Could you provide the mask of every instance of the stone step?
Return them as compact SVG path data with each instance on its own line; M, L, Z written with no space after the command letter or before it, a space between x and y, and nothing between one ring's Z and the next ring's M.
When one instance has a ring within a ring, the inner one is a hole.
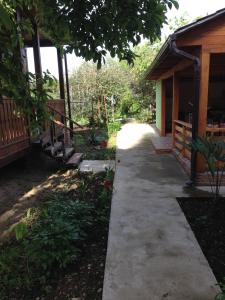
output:
M73 147L66 147L65 150L65 156L63 156L63 151L59 152L55 157L58 159L64 159L62 160L67 161L73 154L75 150Z
M44 149L45 152L51 153L52 156L55 156L57 152L61 151L62 149L62 142L56 142L52 147L52 145L47 147L47 148Z
M83 153L74 153L71 158L67 161L66 165L69 166L73 167L77 167L80 163L82 159L83 155Z

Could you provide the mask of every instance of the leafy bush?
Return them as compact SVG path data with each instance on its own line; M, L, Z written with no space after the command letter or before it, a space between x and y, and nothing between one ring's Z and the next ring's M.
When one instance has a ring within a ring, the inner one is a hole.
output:
M73 190L68 189L58 192L50 192L44 196L43 203L40 207L29 209L27 213L13 229L17 240L12 240L6 244L2 245L0 252L0 300L13 299L31 299L35 293L39 295L49 292L50 286L57 278L59 271L78 259L81 254L84 245L96 232L95 228L108 220L108 214L112 190L112 184L114 172L107 169L105 173L99 174L82 174L78 172L76 175L77 189ZM29 296L31 292L32 297Z
M225 276L223 279L223 283L222 281L219 285L221 289L221 291L215 298L215 300L225 300Z
M121 128L121 123L119 122L112 122L108 124L108 132L109 138L112 134L116 134Z
M14 245L9 245L1 250L0 255L0 298L3 299L6 294L10 293L10 290L32 288L33 285L45 283L50 276L54 276L58 269L63 268L77 258L80 252L80 243L87 237L87 233L90 227L93 223L93 206L81 201L74 201L64 194L50 195L36 222L32 226L30 230L24 230L25 224L24 222L18 224L15 228L16 235L19 240L18 244Z

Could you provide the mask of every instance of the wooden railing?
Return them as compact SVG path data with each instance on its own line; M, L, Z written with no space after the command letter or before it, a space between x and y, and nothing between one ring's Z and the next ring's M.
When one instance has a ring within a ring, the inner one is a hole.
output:
M206 131L207 136L211 136L217 139L225 140L225 128L213 127L208 127L207 126Z
M68 120L71 125L71 122L74 128L77 127L81 129L82 129L85 127L76 122L71 119L64 114L66 113L63 113L55 108L54 108L50 105L48 105L48 109L49 108L51 113L53 114L54 120L59 121L61 121L61 123L65 123L65 127L67 126L67 122ZM69 129L73 130L72 128Z
M4 99L4 100L0 102L0 147L3 147L7 145L19 142L25 140L29 138L29 136L27 128L27 121L25 117L23 115L20 109L16 106L15 101L8 99Z
M192 127L193 126L189 123L183 122L184 121L175 120L173 126L173 147L184 157L190 160L191 158L191 151L190 144L192 136L192 131L191 133Z

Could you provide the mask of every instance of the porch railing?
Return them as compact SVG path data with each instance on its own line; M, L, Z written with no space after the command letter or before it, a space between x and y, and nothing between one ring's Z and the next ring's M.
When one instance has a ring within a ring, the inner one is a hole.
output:
M191 149L190 144L192 136L192 131L191 133L192 127L193 126L189 123L184 122L182 121L176 120L174 121L173 130L173 148L175 148L184 158L191 159Z
M221 127L207 127L206 130L206 134L209 136L215 137L217 139L225 140L225 128Z
M5 99L0 102L0 147L3 147L7 145L16 143L25 140L29 139L29 134L27 128L27 121L26 119L23 115L20 109L16 106L15 101L14 101L10 99Z

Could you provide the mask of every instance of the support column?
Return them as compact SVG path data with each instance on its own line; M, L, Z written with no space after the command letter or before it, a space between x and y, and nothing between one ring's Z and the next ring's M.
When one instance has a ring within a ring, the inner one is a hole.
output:
M163 80L162 81L161 90L162 88L161 95L161 136L165 136L166 134L166 82L167 81Z
M199 109L198 130L198 136L203 136L206 134L207 120L208 100L209 79L210 63L210 53L208 52L202 51L201 56L201 60L200 81L200 88L199 105ZM197 161L197 172L201 172L205 171L205 167L204 160L198 154Z
M179 78L177 74L175 72L173 75L173 98L172 115L172 131L173 141L173 145L174 147L175 137L175 129L174 120L178 120L179 116L179 91L180 93L179 86Z
M65 68L66 83L67 97L68 112L68 116L71 120L72 119L71 108L70 92L69 88L69 84L68 69L67 59L67 55L66 53L64 54ZM73 131L73 124L70 120L70 127Z
M63 61L60 49L58 47L57 50L57 57L58 65L59 81L60 97L60 99L65 100L65 91L64 82L63 65Z
M39 36L38 29L35 23L34 28L33 43L34 61L35 71L37 78L37 79L42 77L42 67L41 62L40 45L40 41Z

